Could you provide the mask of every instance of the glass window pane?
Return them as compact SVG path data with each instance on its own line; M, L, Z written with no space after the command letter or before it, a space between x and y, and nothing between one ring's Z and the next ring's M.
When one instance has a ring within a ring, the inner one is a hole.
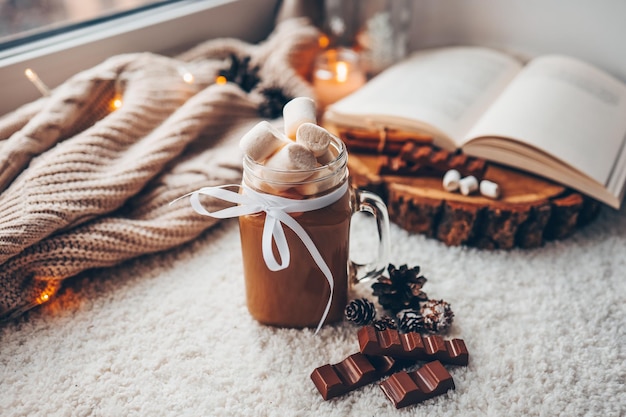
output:
M11 46L69 29L101 21L116 16L123 15L181 0L0 0L0 48Z

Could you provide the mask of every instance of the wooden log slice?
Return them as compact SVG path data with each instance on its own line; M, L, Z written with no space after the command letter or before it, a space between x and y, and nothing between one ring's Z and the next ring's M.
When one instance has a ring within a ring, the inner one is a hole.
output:
M483 178L499 183L502 193L501 198L497 200L489 199L478 194L467 196L454 192L448 192L443 189L441 176L413 176L380 174L387 161L384 156L350 153L348 164L352 183L356 187L369 190L381 195L387 204L391 220L409 232L420 233L433 237L449 245L465 245L491 249L507 249L515 247L530 248L541 246L546 239L561 239L570 235L578 228L597 217L601 204L561 185L512 169L488 163Z

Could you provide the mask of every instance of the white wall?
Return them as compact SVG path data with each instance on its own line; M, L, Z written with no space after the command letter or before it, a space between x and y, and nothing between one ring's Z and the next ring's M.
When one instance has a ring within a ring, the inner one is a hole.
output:
M626 0L413 0L413 14L409 50L454 44L481 45L505 49L525 57L548 53L560 53L577 57L599 66L626 82Z

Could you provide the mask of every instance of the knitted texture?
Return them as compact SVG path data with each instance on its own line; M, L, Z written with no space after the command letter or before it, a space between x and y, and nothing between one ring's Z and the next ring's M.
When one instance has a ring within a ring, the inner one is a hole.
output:
M187 204L168 204L174 199L200 187L239 182L241 178L241 155L237 145L242 134L259 120L257 110L263 99L260 91L269 86L281 88L288 96L312 96L303 68L310 67L317 45L318 32L305 21L295 19L281 23L266 41L255 45L232 39L219 39L208 41L175 58L144 53L115 56L95 67L76 75L54 90L51 96L33 102L0 119L0 295L0 316L13 316L41 302L42 294L54 293L64 279L89 268L110 266L139 255L166 250L191 240L214 224L215 220L196 215ZM249 93L245 93L235 84L214 85L217 72L224 67L229 54L250 56L252 65L258 65L261 82ZM122 107L114 111L109 104L118 93L124 98ZM194 83L186 83L181 75L186 70L194 75ZM219 208L219 202L206 202Z

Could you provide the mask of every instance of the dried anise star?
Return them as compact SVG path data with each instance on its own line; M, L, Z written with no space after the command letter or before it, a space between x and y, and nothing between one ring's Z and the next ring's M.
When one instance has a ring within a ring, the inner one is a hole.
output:
M373 295L377 296L380 304L384 309L392 311L394 313L407 309L419 309L420 303L428 300L427 294L422 291L422 288L427 279L420 275L420 267L416 266L412 268L408 268L406 264L397 268L391 263L387 269L390 277L380 276L372 286Z

